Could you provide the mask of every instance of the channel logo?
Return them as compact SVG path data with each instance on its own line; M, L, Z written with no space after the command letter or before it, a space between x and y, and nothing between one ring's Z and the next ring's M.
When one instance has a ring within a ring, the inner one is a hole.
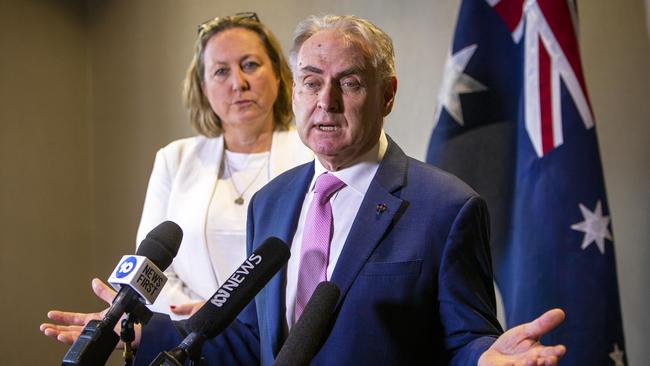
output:
M133 256L130 256L123 261L118 265L118 269L116 272L116 277L119 278L123 278L127 276L133 271L136 266L137 262L137 258Z

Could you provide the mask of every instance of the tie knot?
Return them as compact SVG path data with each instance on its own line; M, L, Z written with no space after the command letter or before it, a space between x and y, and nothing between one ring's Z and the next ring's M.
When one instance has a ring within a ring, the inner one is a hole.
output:
M314 193L319 199L321 203L328 200L333 194L344 186L346 184L340 180L332 174L326 173L322 173L316 180L315 184Z

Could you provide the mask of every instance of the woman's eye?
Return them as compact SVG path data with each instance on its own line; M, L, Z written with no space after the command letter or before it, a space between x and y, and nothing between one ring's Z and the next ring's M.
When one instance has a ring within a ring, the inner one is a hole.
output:
M219 68L214 71L214 75L219 77L227 75L228 71L228 69L226 68Z
M253 71L257 69L260 65L257 62L251 61L247 62L245 62L242 66L243 70L247 72Z

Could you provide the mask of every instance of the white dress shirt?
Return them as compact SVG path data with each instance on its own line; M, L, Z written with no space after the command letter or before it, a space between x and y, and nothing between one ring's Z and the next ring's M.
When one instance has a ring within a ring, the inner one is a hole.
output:
M382 130L379 142L351 166L335 172L329 172L346 184L343 188L336 192L329 200L332 207L333 227L333 233L330 246L326 277L330 279L360 206L371 182L385 153L388 143L385 134ZM300 256L303 233L307 212L312 200L314 187L316 178L328 170L315 158L315 172L303 203L296 231L291 244L291 256L288 262L286 292L286 316L288 329L294 324L294 312L297 288L297 281L300 263Z

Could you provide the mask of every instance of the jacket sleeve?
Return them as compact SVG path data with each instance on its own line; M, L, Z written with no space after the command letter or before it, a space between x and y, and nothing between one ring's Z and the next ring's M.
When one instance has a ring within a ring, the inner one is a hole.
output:
M136 250L138 245L146 236L148 232L162 222L167 219L167 213L171 189L174 176L173 172L174 170L170 163L170 159L165 155L165 147L157 152L148 185L143 209L137 235ZM149 309L157 312L170 314L174 318L180 318L170 313L169 306L197 301L198 296L193 293L177 275L172 264L165 272L168 278L168 280L156 301Z
M252 302L230 326L214 338L206 340L202 348L203 365L259 365L259 340L257 328L247 321L248 315L255 314L255 308ZM183 339L189 334L186 321L173 321L165 314L155 314L147 324L142 327L142 334L141 341L136 353L134 366L148 366L159 353L170 350L178 346Z
M440 317L444 332L444 345L451 356L449 365L476 365L480 356L503 331L496 317L496 308L489 243L489 220L487 208L484 200L477 196L471 196L463 205L456 216L450 229L442 256L438 281L439 291Z

